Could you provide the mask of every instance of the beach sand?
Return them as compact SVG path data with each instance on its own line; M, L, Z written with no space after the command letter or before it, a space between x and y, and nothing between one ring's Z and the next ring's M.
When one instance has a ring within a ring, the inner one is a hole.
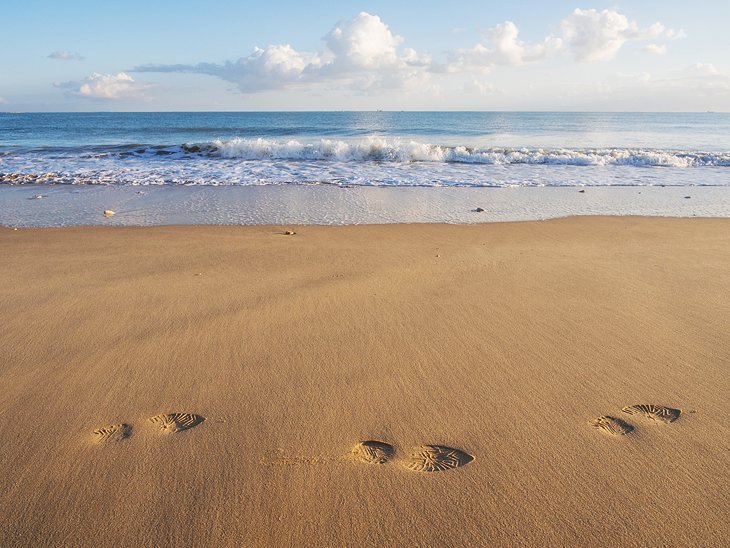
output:
M730 333L730 219L578 217L541 222L472 225L308 226L0 229L0 546L369 546L429 545L722 546L730 535ZM621 411L638 403L682 410L673 423ZM389 444L360 454L381 456L384 464L369 464L352 455L353 447L367 439ZM622 436L590 425L601 415L620 419L634 430Z

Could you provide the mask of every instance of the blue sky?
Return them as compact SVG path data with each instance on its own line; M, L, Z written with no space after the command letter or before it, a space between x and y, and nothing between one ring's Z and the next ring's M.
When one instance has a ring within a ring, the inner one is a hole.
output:
M123 2L0 0L0 109L11 111L215 110L328 110L351 109L438 110L730 110L729 2L657 0L614 2L551 1L469 2L326 2L136 1Z

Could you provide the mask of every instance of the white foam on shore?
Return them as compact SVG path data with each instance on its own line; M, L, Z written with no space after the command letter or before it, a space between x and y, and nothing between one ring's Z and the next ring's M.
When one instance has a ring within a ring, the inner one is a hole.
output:
M326 185L237 186L215 187L165 186L161 187L35 185L31 186L0 186L0 225L18 227L94 225L141 226L177 224L319 224L326 225L404 223L470 223L545 219L577 215L630 215L686 217L730 217L730 187L561 187L476 188L469 187L341 187ZM114 217L104 217L104 210L115 210Z
M688 185L730 186L730 152L627 148L524 148L445 146L397 138L373 138L349 141L324 139L308 142L259 138L227 140L185 145L105 145L16 149L0 152L0 184L21 185L47 184L156 186L193 185L197 186L323 184L370 186L473 186L478 187L616 185L650 186L655 185L680 186Z

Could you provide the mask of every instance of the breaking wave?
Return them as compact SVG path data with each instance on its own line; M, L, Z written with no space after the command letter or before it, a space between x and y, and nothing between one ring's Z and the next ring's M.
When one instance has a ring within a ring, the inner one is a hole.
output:
M0 184L153 185L235 185L314 184L411 186L481 186L678 185L730 185L730 151L713 152L640 148L529 148L442 146L412 140L371 138L357 141L322 139L315 141L236 138L178 145L125 144L72 147L0 147Z
M548 149L474 148L462 146L447 147L412 141L373 139L354 143L345 141L324 139L314 143L302 143L296 140L282 141L261 139L235 139L227 141L216 141L208 145L182 145L181 152L200 152L232 159L255 160L301 160L429 162L466 163L497 165L526 164L544 164L586 166L600 166L615 165L673 167L730 166L730 152L720 153L633 149Z
M66 159L74 157L84 159L119 157L166 157L170 159L198 157L249 160L329 161L342 162L374 161L379 162L424 162L482 164L503 166L517 164L590 166L621 166L686 168L693 167L730 167L730 152L711 152L657 149L619 148L523 148L451 146L443 146L409 140L371 138L361 141L348 141L324 139L314 142L301 142L297 140L250 139L236 138L228 141L219 140L203 143L175 145L144 145L138 144L73 148L52 147L0 152L0 167L4 157L26 154Z

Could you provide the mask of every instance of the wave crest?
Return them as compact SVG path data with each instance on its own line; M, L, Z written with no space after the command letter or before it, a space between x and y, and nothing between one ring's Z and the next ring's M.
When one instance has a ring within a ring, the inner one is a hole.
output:
M467 163L495 165L527 164L593 166L622 165L644 167L730 167L730 152L718 153L618 148L592 149L545 149L475 148L463 146L447 147L414 141L377 139L355 142L325 139L312 143L305 143L295 140L281 141L265 139L236 139L227 141L213 141L212 145L183 145L183 151L205 153L229 159L254 160L325 160L345 162L360 161Z

